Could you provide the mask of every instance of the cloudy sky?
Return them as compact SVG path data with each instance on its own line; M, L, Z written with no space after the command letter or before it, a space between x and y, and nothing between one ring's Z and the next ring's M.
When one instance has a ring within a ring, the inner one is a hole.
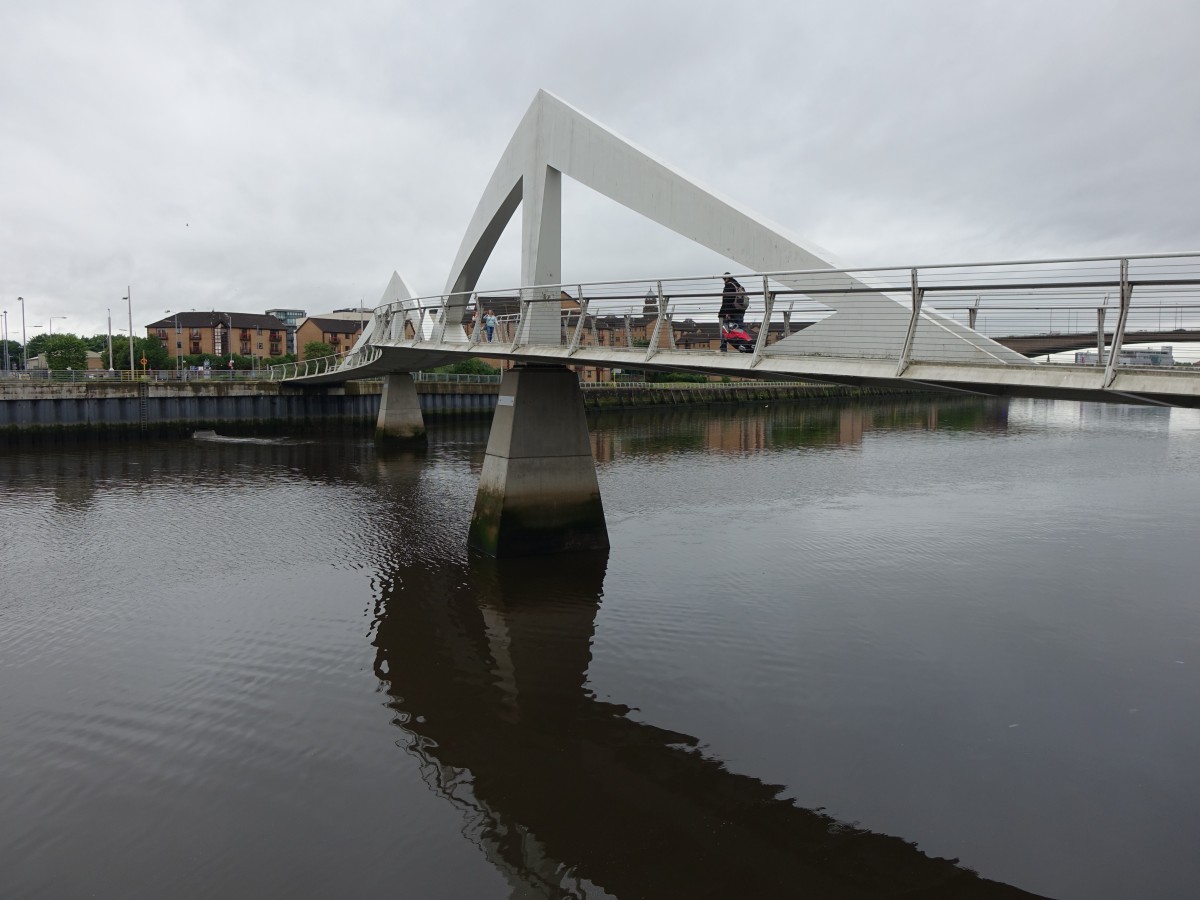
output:
M421 294L441 290L470 216L496 162L537 89L545 88L700 182L855 265L1151 252L1200 249L1200 55L1200 3L1029 0L689 2L309 2L305 0L21 2L0 2L0 283L11 335L20 340L18 295L26 298L27 322L83 334L104 332L106 309L124 326L126 285L131 286L136 331L171 310L301 308L313 313L377 300L395 269ZM570 281L720 271L725 262L569 182L564 187L564 277ZM509 234L491 260L480 287L506 288L520 280L516 243Z

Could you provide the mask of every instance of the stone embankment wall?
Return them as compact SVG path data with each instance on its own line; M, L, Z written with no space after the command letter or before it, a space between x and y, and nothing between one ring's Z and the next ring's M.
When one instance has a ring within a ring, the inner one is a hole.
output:
M225 381L215 378L185 382L0 382L0 439L25 436L48 436L76 434L167 434L199 429L247 430L253 428L305 429L358 427L373 428L378 414L381 386L378 382L350 382L335 387L301 388L269 381ZM796 399L841 398L888 392L882 389L860 389L810 385L748 382L717 384L646 384L584 385L583 396L588 409L631 408ZM495 408L499 384L419 382L417 386L423 412L429 416L490 414Z
M373 423L379 406L379 386L351 384L317 391L299 389L267 381L225 381L216 378L183 382L0 382L0 435L48 436L87 433L144 433L161 434L200 428L330 426Z

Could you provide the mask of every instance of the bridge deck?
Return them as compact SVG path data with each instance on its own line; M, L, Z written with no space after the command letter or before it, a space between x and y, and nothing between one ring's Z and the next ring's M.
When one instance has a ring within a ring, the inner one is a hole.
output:
M691 372L743 378L793 378L850 385L909 385L993 395L1015 395L1200 406L1200 370L1186 367L1136 368L1119 356L1122 345L1135 342L1193 339L1200 331L1200 254L1166 254L1145 257L842 270L827 269L739 275L749 307L731 318L746 321L745 333L733 337L718 322L730 322L731 289L713 276L568 285L541 285L392 301L379 307L358 346L344 359L303 363L277 370L274 377L314 384L426 369L474 356L519 362L634 370ZM1102 344L1105 362L1097 366L1036 364L1025 355ZM729 339L729 352L718 352L716 343ZM939 300L937 308L925 302L926 292Z
M733 352L661 350L647 360L645 349L585 347L574 351L558 346L528 346L513 350L490 345L409 341L374 345L381 351L376 361L349 369L291 379L295 383L326 384L402 371L414 371L477 356L522 363L591 366L627 370L696 372L710 375L760 379L794 378L834 384L920 387L997 396L1028 396L1115 402L1135 402L1192 407L1200 406L1200 372L1168 368L1119 369L1111 385L1104 387L1105 370L1100 367L1035 364L988 365L915 361L898 376L895 360L763 355L756 363L752 355Z

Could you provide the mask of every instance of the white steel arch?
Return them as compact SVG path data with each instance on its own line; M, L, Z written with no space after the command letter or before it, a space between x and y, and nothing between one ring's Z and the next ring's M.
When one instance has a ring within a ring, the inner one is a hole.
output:
M469 224L446 283L446 293L453 296L448 323L457 323L494 247L518 206L522 208L521 283L528 287L561 283L561 178L565 174L597 192L752 271L769 272L836 267L833 263L754 213L704 187L544 90L538 92L497 164ZM776 354L812 354L834 343L844 355L899 357L904 343L927 359L945 353L962 362L964 355L979 362L1029 364L1026 358L946 317L923 311L918 326L908 335L911 311L907 303L879 292L868 291L820 297L835 313L774 346ZM522 344L558 337L558 315L548 304L538 304L522 322ZM849 291L870 288L853 276L841 274L835 283ZM784 275L771 279L787 287L802 288Z

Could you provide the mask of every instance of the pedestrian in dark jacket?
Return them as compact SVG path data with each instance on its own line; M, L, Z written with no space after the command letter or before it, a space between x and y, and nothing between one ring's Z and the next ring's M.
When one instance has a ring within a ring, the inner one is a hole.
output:
M727 272L723 276L724 282L720 312L720 316L740 324L743 322L746 310L747 302L746 292L740 283Z
M719 311L719 317L722 324L735 324L739 325L743 323L748 303L746 292L742 285L727 272L723 274L724 284L722 294L722 301ZM722 332L720 350L727 351L727 344Z

